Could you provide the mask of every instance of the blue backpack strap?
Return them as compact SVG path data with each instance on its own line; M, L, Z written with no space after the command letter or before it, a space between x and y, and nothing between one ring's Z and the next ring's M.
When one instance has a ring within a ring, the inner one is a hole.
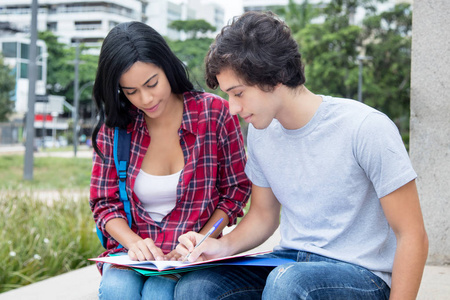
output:
M128 222L129 227L131 228L132 221L130 205L130 202L127 195L126 188L127 169L129 161L130 154L131 138L131 133L127 133L127 130L116 127L114 135L114 142L113 149L114 161L119 179L119 196L124 205L124 209ZM107 244L107 239L99 228L97 228L97 235L103 247L106 248ZM122 248L123 246L119 244L118 248Z
M117 172L119 179L119 192L120 200L124 203L124 208L127 218L129 227L131 228L132 220L130 206L130 202L127 195L126 189L127 169L129 161L130 154L131 138L131 132L127 134L127 130L116 127L114 137L114 146L113 150L114 154L114 160Z

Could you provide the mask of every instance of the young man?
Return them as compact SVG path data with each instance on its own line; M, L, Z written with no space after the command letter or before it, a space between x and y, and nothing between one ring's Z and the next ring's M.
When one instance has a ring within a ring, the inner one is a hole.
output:
M180 236L177 250L183 255L191 252L189 260L227 256L251 249L265 241L280 224L281 241L272 254L277 257L292 258L294 262L272 269L261 267L219 267L187 273L179 282L175 291L175 298L187 299L195 295L195 299L246 299L250 298L281 299L416 299L428 250L428 243L415 183L416 176L395 124L379 111L353 100L315 95L304 86L305 80L298 47L285 23L270 13L248 12L223 29L210 49L206 59L207 84L212 88L220 87L229 97L231 113L240 115L249 124L247 174L253 183L251 206L248 213L233 231L219 239L208 239L194 250L196 244L202 236L193 232Z

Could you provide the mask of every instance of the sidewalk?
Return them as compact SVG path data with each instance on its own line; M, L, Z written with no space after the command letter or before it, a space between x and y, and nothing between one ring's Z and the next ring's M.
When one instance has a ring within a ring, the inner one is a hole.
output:
M95 265L93 265L61 275L36 283L4 293L0 294L0 300L34 299L37 300L57 300L61 299L68 300L93 300L97 299L97 292L101 277ZM450 300L450 266L427 266L425 268L424 275L417 300ZM271 250L279 241L278 230L270 239L260 246L251 251Z
M68 158L70 157L74 157L74 152L72 148L70 151L46 151L41 149L33 153L34 157L64 157ZM25 152L25 146L18 144L12 144L10 145L0 145L0 155L10 155L14 154L23 155ZM77 148L77 157L82 158L92 158L93 150L85 145L79 145Z

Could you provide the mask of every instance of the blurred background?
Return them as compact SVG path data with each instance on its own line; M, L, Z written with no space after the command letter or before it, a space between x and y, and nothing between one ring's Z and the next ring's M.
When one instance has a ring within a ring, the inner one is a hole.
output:
M411 42L411 0L344 0L338 1L294 0L233 0L229 1L209 0L146 0L112 1L38 0L37 17L36 66L35 93L30 100L28 67L30 60L31 0L0 0L0 113L0 145L23 144L26 137L26 115L29 109L30 101L34 103L34 146L35 150L52 147L61 147L75 143L90 145L91 130L96 119L96 111L91 97L93 81L95 77L99 51L102 41L111 28L121 22L139 20L153 27L165 37L174 51L188 67L194 82L201 88L207 89L203 79L203 59L210 44L217 33L234 16L250 10L271 10L280 15L290 26L298 42L306 68L307 87L314 92L360 100L386 113L395 121L403 135L404 141L408 145Z

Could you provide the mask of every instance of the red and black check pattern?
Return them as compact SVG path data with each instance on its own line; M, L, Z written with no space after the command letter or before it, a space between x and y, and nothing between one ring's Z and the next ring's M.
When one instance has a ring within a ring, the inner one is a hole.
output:
M180 235L189 231L199 231L217 208L227 213L231 224L235 224L237 217L242 216L244 207L250 195L251 185L244 171L246 157L238 117L229 115L228 102L215 95L206 93L188 92L184 94L184 111L182 123L179 132L181 146L184 154L185 164L177 189L177 206L159 223L153 221L143 207L133 191L135 180L150 142L150 138L143 113L139 111L135 122L129 126L128 131L132 131L131 150L127 181L127 193L131 203L131 211L133 219L132 229L143 238L150 237L166 254L174 249ZM113 152L114 129L103 126L99 132L97 139L99 147L105 158L104 162L94 151L90 193L90 203L95 222L108 238L107 249L101 256L118 251L116 248L118 244L104 229L107 222L114 218L126 218L122 203L119 199L118 179L114 163Z

